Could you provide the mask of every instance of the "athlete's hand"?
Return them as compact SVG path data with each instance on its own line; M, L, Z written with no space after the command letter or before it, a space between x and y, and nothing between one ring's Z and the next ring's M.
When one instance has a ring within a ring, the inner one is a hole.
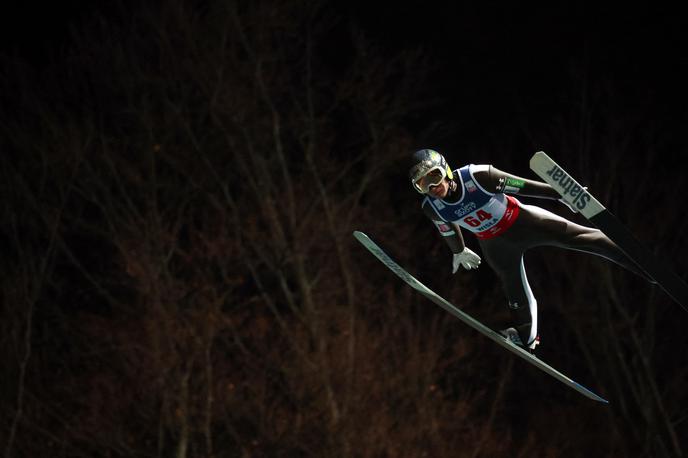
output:
M481 258L474 252L467 247L460 253L455 253L453 256L453 269L452 273L456 273L459 267L459 266L463 266L466 270L477 269L481 262Z

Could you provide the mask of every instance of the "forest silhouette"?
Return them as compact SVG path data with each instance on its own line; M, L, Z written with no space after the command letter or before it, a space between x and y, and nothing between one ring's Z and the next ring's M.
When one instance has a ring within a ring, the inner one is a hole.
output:
M0 444L4 457L457 457L682 456L688 444L687 314L659 289L605 260L548 247L526 254L529 277L540 307L541 358L611 401L608 407L588 400L511 355L408 288L353 240L353 230L365 231L407 270L447 299L493 329L508 324L508 309L497 279L488 266L451 275L451 254L420 210L420 200L407 181L408 158L413 150L426 146L442 151L452 167L483 162L534 180L527 161L536 150L545 150L626 223L633 233L685 279L688 228L682 195L688 179L677 165L685 149L686 112L668 112L664 91L594 69L595 59L566 61L566 71L539 97L532 82L524 96L486 98L489 107L502 106L504 113L490 113L478 95L489 88L456 83L452 71L472 72L458 60L448 72L443 50L413 39L399 45L342 6L329 2L167 1L158 6L117 3L106 14L95 11L73 27L68 38L37 63L7 51L0 66L0 161L2 273ZM557 202L524 199L582 224L590 224ZM479 253L475 239L466 234L466 244Z

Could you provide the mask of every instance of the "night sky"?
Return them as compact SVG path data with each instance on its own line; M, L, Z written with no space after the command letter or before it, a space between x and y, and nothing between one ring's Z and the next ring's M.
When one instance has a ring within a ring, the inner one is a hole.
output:
M305 79L298 50L286 49L284 68L267 59L264 72L276 94L274 112L249 99L261 100L250 51L232 53L226 87L214 93L205 85L224 76L212 60L185 54L187 37L202 49L217 46L217 2L170 0L185 5L195 18L158 60L145 28L158 7L134 1L18 3L0 14L0 89L4 190L2 246L7 248L6 303L30 305L5 306L3 364L10 369L3 386L0 441L8 456L164 456L675 456L688 450L688 409L686 355L688 314L659 290L598 259L547 249L528 257L529 276L540 302L544 341L541 357L612 401L608 408L595 405L512 357L406 288L350 239L351 230L363 230L424 282L491 327L507 315L496 276L484 262L479 271L450 276L450 253L419 210L418 195L407 186L404 153L426 147L443 151L452 167L482 162L535 180L527 161L534 152L543 149L600 197L639 239L686 280L688 274L683 164L688 144L688 16L684 7L655 4L603 4L588 2L409 2L391 7L362 2L326 1L316 17L328 24L315 43L315 107L343 98L313 126L300 123L295 106L307 99L278 92ZM384 72L348 73L363 57L403 68L393 57L419 52L423 63L386 76L389 99L373 79ZM303 22L295 6L292 18L257 14L247 31L273 27L297 43ZM86 40L95 21L143 36L139 41L116 35L92 57ZM38 291L23 303L12 286L40 277L25 266L39 265L45 255L49 261ZM277 112L281 117L288 166L267 141ZM589 222L548 201L541 205L583 225ZM113 65L118 59L143 69L139 80ZM239 18L253 18L252 1L238 3ZM314 160L299 143L317 137ZM366 38L367 53L357 54L355 35ZM107 52L121 38L125 57ZM174 22L177 9L171 7L159 20ZM251 153L242 151L244 137L255 139ZM65 216L52 232L48 220ZM158 249L165 269L156 270ZM35 160L47 157L45 170Z

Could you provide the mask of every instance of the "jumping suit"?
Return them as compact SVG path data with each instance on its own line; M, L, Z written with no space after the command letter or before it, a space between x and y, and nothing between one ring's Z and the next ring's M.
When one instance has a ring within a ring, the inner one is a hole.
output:
M607 237L598 229L579 225L537 206L523 204L508 193L550 199L559 199L558 193L546 183L521 178L501 171L489 165L471 165L455 170L449 193L443 200L426 195L422 205L425 214L431 219L454 253L459 253L465 248L461 228L471 231L477 238L485 259L499 277L510 308L513 323L523 343L531 344L537 336L537 302L528 283L523 260L524 251L537 246L553 246L590 253L608 259L649 280L647 276Z

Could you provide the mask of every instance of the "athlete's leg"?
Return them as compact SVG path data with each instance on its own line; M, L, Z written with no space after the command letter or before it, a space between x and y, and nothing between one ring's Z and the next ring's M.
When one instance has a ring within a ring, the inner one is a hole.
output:
M528 283L523 260L523 251L517 241L511 241L500 237L479 241L482 252L487 262L493 269L500 279L503 289L508 301L513 324L519 333L521 339L526 345L530 345L537 336L537 302Z
M617 245L598 229L577 224L539 207L530 205L522 205L522 214L518 216L537 230L532 231L531 235L537 238L531 246L540 245L549 245L584 252L603 257L654 283L652 279L639 269L637 265L626 256Z

